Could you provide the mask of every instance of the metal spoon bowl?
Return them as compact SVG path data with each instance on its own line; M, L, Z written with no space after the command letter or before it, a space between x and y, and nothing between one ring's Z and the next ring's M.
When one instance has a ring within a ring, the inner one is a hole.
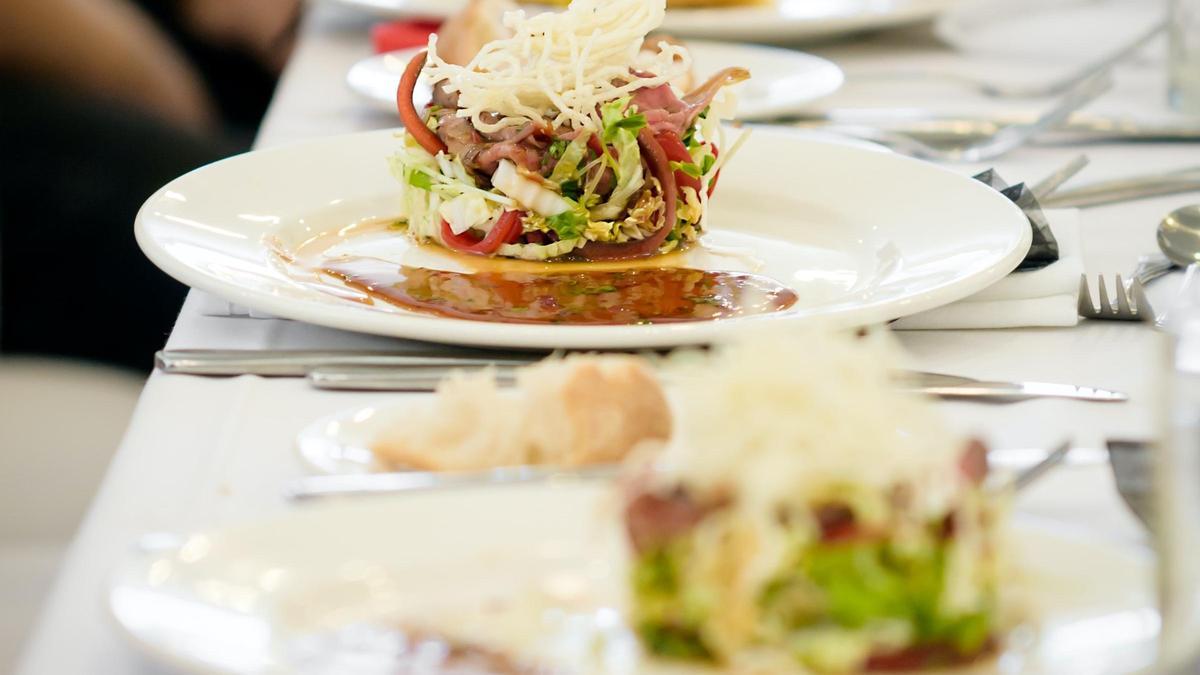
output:
M1157 232L1157 242L1160 249L1174 265L1186 266L1200 261L1200 203L1179 208L1171 212L1160 222Z

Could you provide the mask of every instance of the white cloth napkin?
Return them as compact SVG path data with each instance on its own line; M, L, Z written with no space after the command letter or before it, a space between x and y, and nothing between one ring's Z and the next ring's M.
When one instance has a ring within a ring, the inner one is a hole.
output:
M1074 209L1046 210L1045 215L1059 244L1060 260L1039 270L1013 273L982 291L955 303L902 318L891 325L894 330L910 330L987 329L1025 327L1068 327L1078 324L1077 299L1079 279L1083 271L1078 212Z
M196 300L200 313L205 316L262 319L274 319L274 316L254 309L227 301L208 293L194 289Z

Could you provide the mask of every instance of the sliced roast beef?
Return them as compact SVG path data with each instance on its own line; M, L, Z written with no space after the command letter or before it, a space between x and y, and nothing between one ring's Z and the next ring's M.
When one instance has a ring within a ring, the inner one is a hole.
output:
M657 135L670 130L682 138L694 124L698 115L709 106L722 87L735 84L749 78L749 72L741 68L727 68L717 73L699 87L680 100L668 84L640 89L634 92L632 102L645 117L651 130Z
M439 121L437 135L446 145L450 153L461 158L465 167L488 176L492 175L502 159L508 159L528 170L536 172L541 168L542 158L546 153L548 142L545 132L540 126L529 124L519 127L511 127L490 133L479 132L468 118L458 116L454 108L443 108L436 112Z
M477 170L489 176L495 172L501 160L508 159L518 166L533 172L539 172L543 150L517 142L501 142L490 144L484 144L472 149L464 156L464 164L469 168Z
M459 106L459 92L449 92L445 87L445 83L443 82L434 86L432 96L431 105L438 107L452 110L456 110Z
M445 108L437 111L438 122L437 135L446 145L450 154L465 157L469 151L483 144L483 139L471 123L469 119L456 116L454 108Z
M672 539L687 533L713 511L726 506L725 501L708 504L696 501L680 489L670 494L664 495L647 492L636 495L626 504L625 515L626 528L634 549L640 553L662 545Z

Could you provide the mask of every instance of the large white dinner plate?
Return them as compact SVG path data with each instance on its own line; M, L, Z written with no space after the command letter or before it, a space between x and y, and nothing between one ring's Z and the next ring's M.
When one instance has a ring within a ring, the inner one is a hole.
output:
M184 283L268 314L354 331L448 343L517 348L643 348L712 342L750 323L820 318L848 326L886 321L958 300L999 280L1017 265L1027 251L1032 232L1022 212L997 192L957 172L896 155L769 128L758 128L721 176L703 245L687 251L678 262L699 269L757 272L794 288L800 299L791 309L766 316L674 324L599 326L501 324L453 319L409 312L379 303L371 307L328 292L331 288L301 281L283 271L267 242L295 245L322 233L334 238L350 224L400 216L396 185L385 161L401 141L390 130L332 137L237 156L191 172L161 188L142 208L135 223L138 243L155 264ZM339 249L344 253L369 254L394 263L467 272L461 258L409 246L404 236L387 233L371 239L359 237Z
M873 29L898 26L933 18L961 0L774 0L758 6L741 6L701 9L669 9L661 29L679 36L734 40L787 41L825 37ZM398 18L444 19L462 10L468 0L335 0L340 4L349 6L383 16Z
M845 80L842 71L830 61L797 51L769 47L702 41L689 41L687 45L693 59L697 84L731 64L746 68L753 74L751 80L738 85L738 119L748 121L769 119L796 113L812 102L837 91ZM370 57L356 63L347 73L347 83L351 89L373 103L381 110L395 115L396 109L396 92L402 72L410 59L420 47ZM420 107L429 100L432 91L423 81L413 96Z
M456 490L311 507L265 522L190 536L168 547L131 556L112 576L106 599L117 622L135 643L154 655L193 672L252 675L271 673L397 673L390 656L398 641L391 626L413 624L501 648L534 635L554 648L598 644L581 638L580 631L599 629L613 649L629 646L621 617L625 572L615 505L608 485L567 483ZM1140 549L1123 546L1040 520L1018 516L1009 543L1016 570L1004 592L1028 620L1005 643L1001 660L972 668L970 672L1085 674L1134 671L1151 660L1158 626L1150 555ZM612 675L662 673L656 664L641 663L634 671L611 670Z

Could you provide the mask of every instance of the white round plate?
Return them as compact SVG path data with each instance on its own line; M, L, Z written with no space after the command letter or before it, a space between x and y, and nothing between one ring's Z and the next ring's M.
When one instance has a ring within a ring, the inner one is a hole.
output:
M986 0L973 0L961 4L940 16L935 25L936 36L960 52L1011 60L1013 65L1043 63L1059 68L1078 68L1098 61L1123 48L1162 20L1162 13L1157 5L1133 0L1098 2L1090 0L1007 0L1003 3Z
M769 0L763 5L701 9L668 9L661 30L683 37L700 37L717 39L783 42L826 37L874 29L899 26L933 18L961 0ZM381 16L399 18L445 19L461 11L467 0L334 0L340 4Z
M693 58L697 84L732 63L747 68L752 74L752 79L737 86L738 100L738 119L748 121L769 119L800 112L807 104L836 92L844 82L844 75L838 67L827 60L797 51L770 47L701 41L689 41L687 45ZM396 92L401 75L409 60L420 48L413 48L370 57L357 63L347 72L347 83L352 90L373 103L381 110L396 115ZM427 84L422 82L413 96L420 107L428 102L431 92Z
M403 404L365 406L342 411L319 419L308 425L297 434L295 442L296 449L302 459L313 468L322 473L339 475L368 473L378 468L371 447L378 437L395 423L404 410Z
M401 141L387 130L316 140L232 157L182 176L158 191L142 208L135 223L138 243L153 262L181 282L264 313L341 329L436 342L511 348L645 348L709 343L749 324L820 318L842 325L868 325L954 302L996 282L1014 269L1027 252L1032 233L1022 211L994 190L957 172L889 153L809 137L794 131L758 127L721 176L703 246L694 247L677 258L682 266L706 270L753 271L793 287L801 298L791 309L765 316L685 323L603 326L506 324L445 318L410 312L382 303L368 305L336 295L331 287L287 275L271 247L273 241L291 250L318 235L340 242L337 251L416 267L468 271L459 256L410 245L406 237L393 233L337 239L352 224L398 217L397 187L385 161Z
M412 623L500 649L532 638L556 646L607 619L603 644L619 648L629 636L620 615L626 573L610 487L599 483L563 483L455 490L314 506L265 522L191 536L170 547L132 556L113 575L106 593L112 615L135 644L159 658L196 673L388 673L396 638L393 627ZM1009 541L1017 572L1004 592L1029 616L1027 625L1007 639L1001 661L973 666L969 672L1073 673L1132 672L1147 665L1153 654L1158 625L1150 554L1038 519L1018 517ZM546 608L564 609L568 617L557 628ZM628 672L659 673L655 663L642 663ZM696 672L689 668L671 668L677 674Z

